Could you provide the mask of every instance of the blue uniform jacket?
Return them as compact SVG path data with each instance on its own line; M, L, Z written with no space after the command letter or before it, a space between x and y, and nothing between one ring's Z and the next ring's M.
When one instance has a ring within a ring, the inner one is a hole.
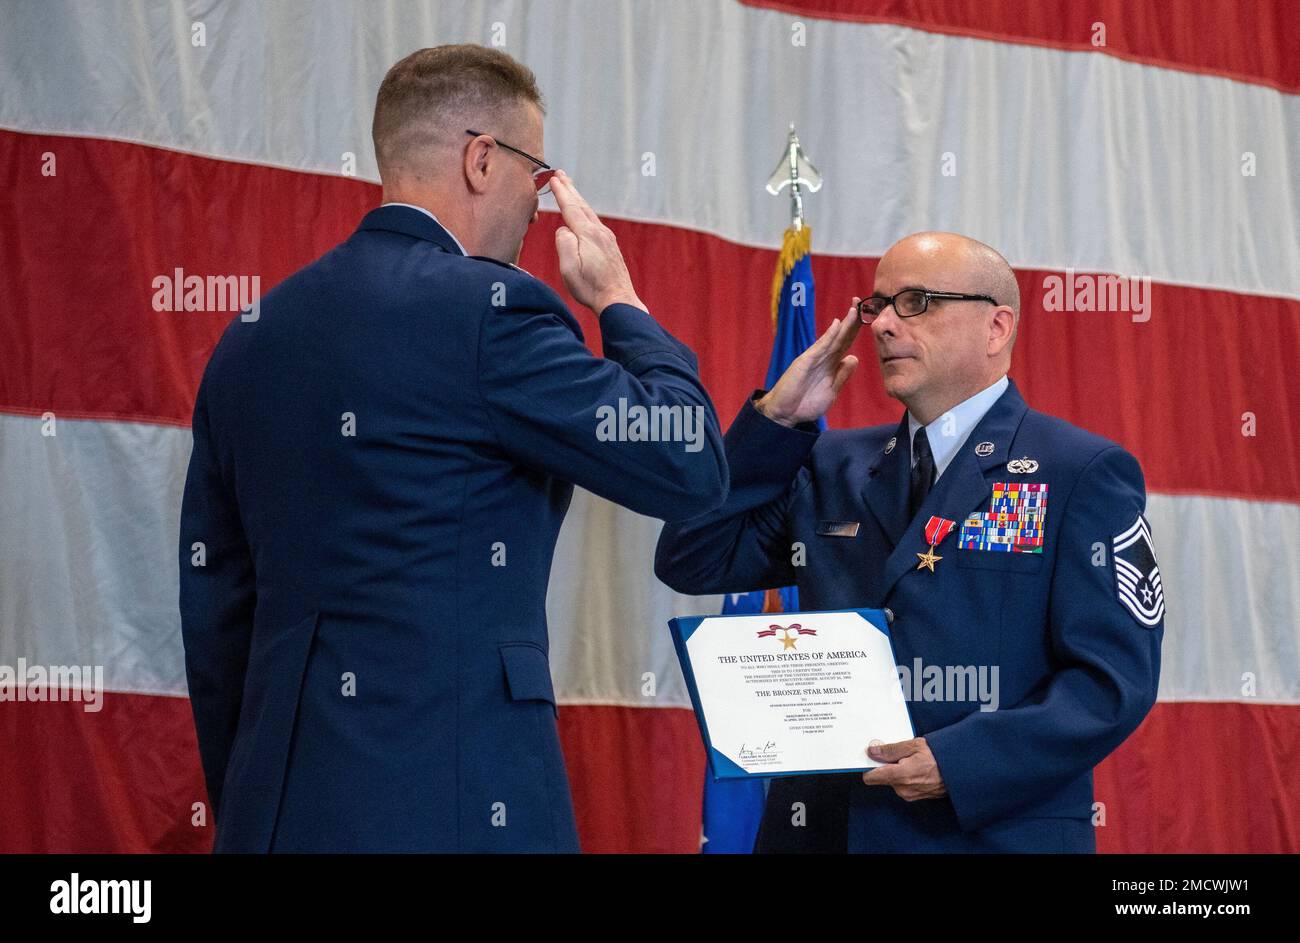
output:
M930 745L949 793L945 798L905 802L888 786L865 786L858 773L774 779L755 850L762 851L1094 851L1092 769L1136 728L1156 699L1164 598L1146 523L1144 480L1136 459L1118 445L1028 408L1012 382L970 434L913 519L907 519L910 452L906 414L898 425L817 433L816 426L782 427L746 404L725 437L732 487L719 510L665 526L655 558L658 577L681 593L740 592L797 583L802 609L890 608L896 664L906 670L913 728ZM986 515L1027 510L995 485L1046 484L1040 532L1026 527L1025 537L1042 537L1041 553L988 540L999 521ZM997 710L987 712L969 688L961 701L951 685L932 700L916 681L928 666L997 669ZM938 548L934 572L918 567L926 523L936 516L956 523ZM971 541L960 548L963 524Z
M445 230L416 209L392 206L371 211L351 238L268 293L254 321L236 317L218 344L204 374L193 414L193 446L180 519L180 606L187 678L219 851L576 851L579 845L560 745L549 665L545 599L554 545L575 484L643 514L663 518L698 515L719 505L728 485L721 433L692 353L639 308L614 304L600 314L605 358L589 353L578 324L553 290L517 268L461 254ZM680 441L648 441L644 430L598 436L598 407L621 408L687 410L702 423L700 448Z

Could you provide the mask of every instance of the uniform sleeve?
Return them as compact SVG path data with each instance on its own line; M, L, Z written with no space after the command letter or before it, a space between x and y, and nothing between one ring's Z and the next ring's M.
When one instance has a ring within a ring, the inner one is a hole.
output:
M232 492L224 480L211 441L204 389L200 388L193 416L193 447L182 500L179 555L179 603L189 696L213 818L220 815L221 790L239 718L256 602L253 564Z
M976 830L1046 797L1096 765L1128 737L1148 713L1157 695L1163 622L1163 595L1154 620L1131 605L1126 567L1133 554L1129 536L1146 527L1144 482L1138 462L1122 448L1112 447L1098 454L1083 472L1065 506L1048 611L1052 653L1059 667L1042 687L1021 703L998 711L972 713L956 723L925 735L964 831ZM1149 570L1158 589L1160 581L1152 550Z
M611 304L599 315L605 357L594 356L583 342L578 327L553 291L511 286L511 307L490 309L483 317L479 347L479 391L501 448L523 464L572 483L640 513L665 520L687 517L718 507L726 494L728 477L715 408L698 377L695 356L638 307Z
M753 406L752 399L745 404L725 436L726 457L730 470L730 490L726 501L715 511L664 527L657 546L655 565L656 576L675 591L690 594L745 592L792 584L796 581L787 518L789 506L799 489L807 484L809 472L803 467L820 433L812 422L791 429L765 417Z

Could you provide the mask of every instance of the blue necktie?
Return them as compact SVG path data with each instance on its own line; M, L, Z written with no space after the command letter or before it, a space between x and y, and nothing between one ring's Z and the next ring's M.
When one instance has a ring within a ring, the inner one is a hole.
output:
M909 505L909 520L913 519L935 481L935 465L925 428L921 425L915 432L912 442L912 455L914 462L911 471Z

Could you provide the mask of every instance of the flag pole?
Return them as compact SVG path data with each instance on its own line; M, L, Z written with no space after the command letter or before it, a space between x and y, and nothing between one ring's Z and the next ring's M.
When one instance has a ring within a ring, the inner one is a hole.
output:
M792 121L789 126L785 151L765 186L768 193L778 196L785 187L790 187L791 209L791 222L784 235L771 290L770 309L773 332L777 330L778 311L785 281L798 261L811 253L811 229L805 226L803 215L803 190L814 193L822 189L823 177L803 150Z

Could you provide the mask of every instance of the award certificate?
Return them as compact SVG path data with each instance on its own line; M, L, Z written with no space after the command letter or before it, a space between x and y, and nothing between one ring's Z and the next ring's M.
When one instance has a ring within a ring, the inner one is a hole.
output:
M669 623L715 778L764 777L863 770L881 765L867 757L866 747L873 739L888 743L911 739L914 734L893 655L887 619L883 610L854 610L676 618Z

